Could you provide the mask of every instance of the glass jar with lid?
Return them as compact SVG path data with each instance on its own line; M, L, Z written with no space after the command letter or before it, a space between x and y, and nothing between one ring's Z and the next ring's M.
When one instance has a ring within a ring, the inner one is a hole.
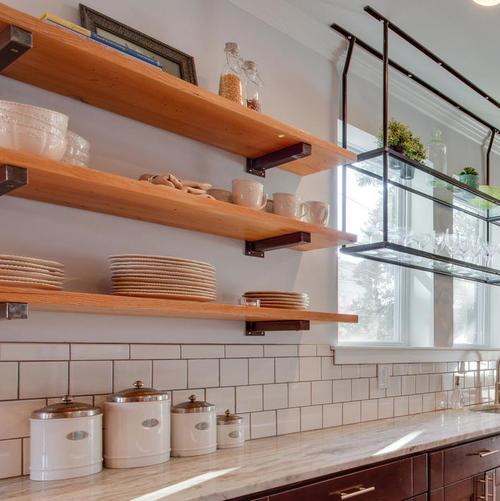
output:
M246 104L248 108L260 112L262 109L262 100L263 82L257 70L257 65L254 61L246 60L243 66L246 78Z
M226 61L220 77L219 90L219 95L243 105L245 104L245 78L239 54L238 44L234 42L227 42L225 45L225 51Z

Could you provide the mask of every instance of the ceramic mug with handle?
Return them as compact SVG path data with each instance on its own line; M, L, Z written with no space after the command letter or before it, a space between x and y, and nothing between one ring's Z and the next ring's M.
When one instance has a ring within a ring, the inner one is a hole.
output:
M280 215L297 219L303 218L306 212L305 206L297 195L289 193L273 193L273 212Z
M315 224L319 224L325 226L328 224L330 207L328 203L323 202L319 201L308 201L304 203L305 209L305 214L304 218L307 222Z
M262 210L265 206L267 202L267 197L265 193L263 184L259 182L247 179L236 179L232 181L232 202L235 204L259 210Z

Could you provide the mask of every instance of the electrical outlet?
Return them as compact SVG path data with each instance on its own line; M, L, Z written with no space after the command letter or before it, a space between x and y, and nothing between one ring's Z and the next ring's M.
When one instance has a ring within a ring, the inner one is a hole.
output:
M380 389L384 389L388 387L389 381L390 369L390 365L386 364L380 364L376 367L378 367L378 388Z

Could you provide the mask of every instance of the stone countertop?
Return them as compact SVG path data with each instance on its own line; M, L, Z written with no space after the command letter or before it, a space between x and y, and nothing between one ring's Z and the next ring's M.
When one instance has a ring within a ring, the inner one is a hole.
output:
M171 501L224 500L358 467L500 432L500 414L465 411L443 411L382 420L333 428L254 440L245 443L243 448L220 450L208 455L191 458L175 458L161 465L133 469L117 470L106 469L95 475L73 479L47 482L30 481L27 477L0 480L0 499L19 500L114 500L153 501L163 499Z

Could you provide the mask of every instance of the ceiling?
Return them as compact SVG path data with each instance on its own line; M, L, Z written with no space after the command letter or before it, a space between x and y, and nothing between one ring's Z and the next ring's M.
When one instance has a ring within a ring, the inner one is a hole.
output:
M327 26L335 22L380 51L382 46L382 25L362 9L368 4L437 55L494 98L500 101L500 4L494 7L483 7L469 0L291 0L285 0L313 20ZM390 34L389 45L390 57L471 110L496 127L500 129L500 109L490 103L453 78L449 74L394 34Z

